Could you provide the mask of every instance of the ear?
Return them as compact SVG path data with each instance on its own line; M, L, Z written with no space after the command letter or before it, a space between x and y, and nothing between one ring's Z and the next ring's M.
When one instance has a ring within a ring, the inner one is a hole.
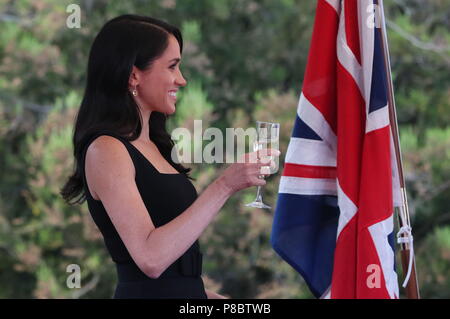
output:
M140 79L140 70L134 66L132 67L132 71L129 78L129 86L130 88L134 88L134 87L139 85Z

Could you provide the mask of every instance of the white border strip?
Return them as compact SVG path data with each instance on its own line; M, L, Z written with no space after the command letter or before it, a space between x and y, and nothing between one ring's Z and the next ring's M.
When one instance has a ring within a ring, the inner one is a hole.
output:
M321 299L331 299L331 284L320 298Z
M367 115L366 124L366 133L368 133L375 130L383 128L389 125L390 124L389 115L389 110L387 105L385 105L385 106L377 110L372 112Z
M280 180L279 193L285 193L299 195L328 195L337 196L336 179L326 179L306 178L286 176L282 176Z
M330 149L336 154L337 142L337 138L331 127L325 119L322 113L306 98L302 91L299 101L298 105L297 114L301 120L305 122L323 141L327 143Z
M391 299L397 298L399 294L398 280L397 275L394 269L394 262L395 258L393 250L388 241L388 235L392 233L394 229L393 216L391 215L390 217L380 222L373 225L368 228L375 246L381 265L382 270L386 285L386 288L389 294Z
M342 65L350 74L353 78L360 91L361 96L365 97L364 90L364 84L363 71L361 66L353 53L348 45L347 45L345 29L345 10L342 10L340 17L338 34L337 37L337 56L339 61Z
M338 239L341 232L349 222L355 215L358 209L357 207L352 201L344 192L340 186L338 181L337 185L338 189L338 203L340 210L339 222L338 226L337 237Z
M391 158L392 176L393 198L393 206L396 207L400 207L403 205L403 201L401 188L400 183L400 178L397 163L397 159L395 153L395 149L392 132L390 129L390 148Z
M358 18L359 36L361 52L361 62L364 73L364 84L363 82L364 90L364 96L366 108L366 117L368 118L370 103L371 88L372 80L373 64L375 32L375 28L373 28L367 23L376 21L374 21L376 12L375 13L370 11L370 7L374 7L373 0L358 0ZM366 133L368 130L366 121Z
M329 4L336 12L339 16L340 10L340 0L325 0L325 2Z
M303 165L324 166L336 167L336 154L329 148L327 144L323 141L292 137L289 143L285 159L285 162Z

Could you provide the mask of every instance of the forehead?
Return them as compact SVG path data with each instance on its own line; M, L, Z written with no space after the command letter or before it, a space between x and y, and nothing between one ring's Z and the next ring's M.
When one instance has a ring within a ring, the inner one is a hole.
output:
M168 45L162 56L163 59L171 60L177 58L181 58L180 52L180 48L179 44L177 40L173 35L169 35L168 44Z

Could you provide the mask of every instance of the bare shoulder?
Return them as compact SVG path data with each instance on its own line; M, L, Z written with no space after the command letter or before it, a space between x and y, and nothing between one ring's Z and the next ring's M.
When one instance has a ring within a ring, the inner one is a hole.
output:
M87 150L86 157L86 165L94 164L100 168L106 166L111 166L115 167L124 168L128 166L132 166L131 159L125 146L122 142L112 136L102 135L95 139L89 146Z
M95 139L89 146L86 153L85 166L87 182L93 197L97 199L96 196L101 189L106 187L108 188L119 180L123 183L134 179L134 166L125 145L120 141L112 136L102 135Z
M89 146L86 154L92 157L100 159L111 156L120 157L126 155L127 151L125 145L120 141L116 138L106 135L101 135L94 140Z

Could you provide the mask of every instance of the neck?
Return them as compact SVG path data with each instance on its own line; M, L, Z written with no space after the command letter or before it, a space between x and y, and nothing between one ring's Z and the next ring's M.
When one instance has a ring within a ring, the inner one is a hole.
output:
M151 111L147 110L142 111L141 109L142 123L142 130L140 135L137 139L145 142L149 142L150 141L149 132L149 121L151 113Z
M135 100L139 108L140 113L142 118L142 129L140 135L137 140L144 142L151 142L149 135L149 121L152 111L148 109L141 106L143 104L136 100Z

